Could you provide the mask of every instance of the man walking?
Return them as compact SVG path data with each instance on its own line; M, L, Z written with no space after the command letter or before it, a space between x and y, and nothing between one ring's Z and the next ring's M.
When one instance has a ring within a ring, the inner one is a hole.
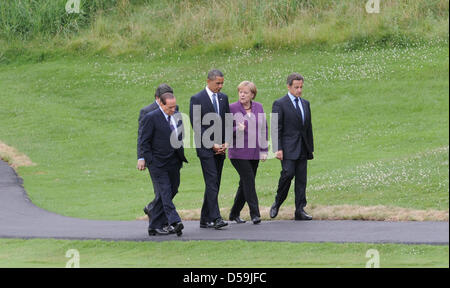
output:
M141 109L140 112L138 122L138 133L137 150L138 160L137 165L137 169L144 172L146 165L142 150L139 145L142 132L142 120L146 114L160 108L159 100L160 96L165 93L173 93L173 89L167 84L163 83L158 86L155 92L155 101L149 105ZM151 217L151 210L154 203L154 199L144 207L144 213ZM154 186L155 198L157 192ZM178 104L175 110L178 111Z
M140 144L146 164L149 169L155 191L157 191L156 196L149 220L149 225L148 232L150 236L157 235L166 235L170 233L175 233L180 236L184 227L172 201L173 197L177 194L180 183L180 170L182 166L182 162L187 162L184 153L181 136L182 126L181 117L176 117L176 99L172 93L165 93L160 96L160 108L148 113L147 113L142 121L142 132ZM164 227L167 222L169 225L167 231Z
M282 169L278 185L277 193L273 204L270 211L270 217L274 219L277 215L280 207L286 198L293 178L295 177L295 220L310 220L313 218L303 210L307 203L306 196L307 172L307 160L313 159L313 152L314 150L310 103L301 97L303 88L304 78L299 73L293 73L287 77L287 84L288 94L273 103L272 113L278 113L278 123L273 123L271 127L277 127L277 130L271 129L279 134L272 139L278 139L277 143L273 143L277 159L281 160Z
M211 70L208 74L206 88L190 98L190 119L194 130L197 155L200 159L205 186L204 199L201 212L200 225L201 228L212 228L219 229L228 225L221 217L218 202L218 196L226 150L228 145L225 141L225 114L230 112L228 98L225 94L220 92L223 86L224 80L224 76L222 72L218 70ZM207 119L211 121L204 121Z

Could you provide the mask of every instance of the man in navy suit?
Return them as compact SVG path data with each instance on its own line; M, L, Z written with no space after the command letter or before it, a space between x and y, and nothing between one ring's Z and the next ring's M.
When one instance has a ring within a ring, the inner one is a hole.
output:
M138 130L137 153L138 158L137 167L138 170L143 171L146 169L146 165L142 150L139 144L142 132L142 120L147 113L155 110L160 108L159 100L160 96L165 93L173 93L173 89L167 84L163 83L158 86L155 92L155 101L149 105L142 108L140 111L138 122ZM151 217L151 210L154 204L154 199L144 207L144 213ZM154 186L155 198L157 192ZM178 111L178 104L175 110Z
M294 73L288 76L287 82L288 94L273 103L272 113L278 113L278 123L272 123L272 133L279 133L271 138L279 140L273 144L277 159L281 160L282 169L278 185L276 197L270 211L270 218L276 218L279 208L286 198L293 178L295 177L295 220L310 220L313 218L303 210L306 205L307 161L313 159L313 151L314 151L310 103L301 97L303 88L304 78L299 73ZM277 126L278 130L273 128Z
M183 162L187 162L182 144L182 121L179 113L176 113L176 99L172 93L165 93L160 96L160 108L148 113L147 113L142 121L142 132L140 144L146 164L150 172L151 179L157 192L149 222L148 232L150 236L157 235L166 235L170 233L175 233L180 236L184 227L172 201L173 197L177 194L180 183L180 171ZM168 229L164 228L167 222L169 224Z
M173 95L173 89L168 85L164 83L158 86L155 92L155 101L141 109L140 112L138 120L138 132L137 151L138 161L137 166L138 170L144 171L146 167L145 162L142 151L140 147L139 142L142 132L142 120L147 113L155 110L159 108L159 99L162 94L167 93L172 93Z
M225 114L230 112L228 98L225 94L220 92L224 83L224 76L222 72L218 70L211 70L208 75L206 88L190 98L190 119L195 135L195 139L197 155L200 159L205 186L204 199L201 212L200 225L201 228L212 228L219 229L228 225L221 217L218 202L218 196L226 150L228 145L225 140Z

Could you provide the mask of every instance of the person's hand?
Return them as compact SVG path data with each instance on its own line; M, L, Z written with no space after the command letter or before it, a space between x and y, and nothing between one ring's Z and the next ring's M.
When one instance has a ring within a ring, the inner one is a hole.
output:
M244 123L238 123L238 130L240 131L244 131L246 126L245 125Z
M264 152L265 153L261 153L260 156L260 160L263 162L265 162L268 156L268 154Z
M137 165L137 169L141 171L145 170L146 168L145 164L145 160L138 160Z
M213 152L214 151L216 155L225 154L226 152L227 147L228 149L228 143L225 143L221 145L217 144L214 144L213 148Z
M222 154L226 154L226 150L228 149L229 145L229 144L225 142L226 143L222 144Z
M283 160L283 150L278 150L280 151L277 151L275 155L277 159L282 160Z
M212 148L216 155L222 154L222 145L216 144L214 144L213 147L214 148Z

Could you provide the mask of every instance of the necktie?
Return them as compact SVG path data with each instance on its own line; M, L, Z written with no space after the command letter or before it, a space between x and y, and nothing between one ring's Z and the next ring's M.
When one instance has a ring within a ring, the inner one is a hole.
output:
M169 114L168 119L168 121L170 128L171 131L175 130L175 128L172 124L171 120L171 116Z
M299 98L297 97L294 99L295 103L296 109L299 114L302 118L302 124L304 124L304 116L299 106Z
M217 99L217 94L215 93L211 96L213 96L213 105L216 113L219 113Z

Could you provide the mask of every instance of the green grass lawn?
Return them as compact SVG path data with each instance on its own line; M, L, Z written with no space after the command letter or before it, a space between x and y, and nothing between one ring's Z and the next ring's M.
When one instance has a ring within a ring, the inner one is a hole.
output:
M87 241L45 240L40 239L28 240L18 240L2 239L0 243L0 267L57 267L64 268L72 256L66 257L66 252L70 249L75 249L79 252L80 268L95 267L152 267L156 268L169 267L216 267L220 268L233 267L340 267L365 268L367 263L373 256L366 256L369 249L374 249L378 251L380 268L397 267L449 267L449 251L448 246L377 244L292 243L270 242L224 241L225 242L199 241L179 242L175 241L158 243L150 242L121 242Z
M152 186L147 172L136 171L136 140L139 109L153 101L154 89L162 82L169 83L174 89L181 112L188 113L189 97L205 87L206 72L215 66L225 73L225 91L232 102L237 101L236 86L243 80L252 80L258 87L257 101L263 103L266 112L270 112L273 101L286 93L285 79L290 72L297 71L305 76L304 97L311 102L315 142L315 160L309 162L307 197L310 204L333 205L341 204L398 206L406 208L448 210L449 204L449 95L449 51L447 42L417 47L401 47L347 51L288 50L284 51L250 50L221 54L193 56L189 53L168 56L156 54L138 58L76 57L57 57L44 62L0 65L0 140L29 156L36 166L18 168L25 187L35 205L63 215L94 219L129 220L142 215L142 208L153 196ZM17 240L0 240L0 266L65 266L65 249L74 248L80 249L82 266L274 266L279 267L300 266L365 267L365 250L375 246L381 253L381 266L448 266L448 247L353 244L309 244L238 242L116 243L95 241ZM180 191L174 201L178 209L197 209L201 207L204 187L199 162L193 149L187 149L186 153L190 163L182 169ZM256 181L260 206L270 206L274 199L280 168L279 160L269 160L261 164ZM225 163L219 200L220 207L231 207L238 182L238 176L228 159ZM214 247L225 247L226 255L209 254L208 262L199 256L204 249L214 251ZM164 258L153 258L158 248L173 250ZM294 205L293 193L290 193L284 205Z
M206 72L213 67L221 68L227 77L223 91L228 94L231 102L237 101L236 86L243 80L253 80L258 88L257 101L262 102L266 111L270 112L273 101L286 93L285 79L290 72L298 71L306 77L304 95L311 103L316 151L314 160L309 164L308 203L327 205L343 204L396 206L419 209L448 209L448 138L449 118L448 45L433 47L379 49L348 52L294 51L289 52L253 51L224 55L154 57L124 60L65 58L41 63L0 66L0 140L28 155L37 166L20 168L19 173L24 179L25 187L36 205L69 216L99 219L132 219L142 214L142 207L152 198L153 192L148 173L136 171L136 142L138 110L152 101L155 88L161 82L168 82L174 89L182 112L188 113L189 97L205 87ZM174 200L178 209L201 208L204 187L199 162L193 149L187 149L188 164L182 170L180 192ZM280 161L273 159L261 164L256 183L261 206L270 206L273 202L280 170ZM227 159L219 199L221 207L231 207L238 182L237 174ZM293 193L289 194L286 205L294 205Z

